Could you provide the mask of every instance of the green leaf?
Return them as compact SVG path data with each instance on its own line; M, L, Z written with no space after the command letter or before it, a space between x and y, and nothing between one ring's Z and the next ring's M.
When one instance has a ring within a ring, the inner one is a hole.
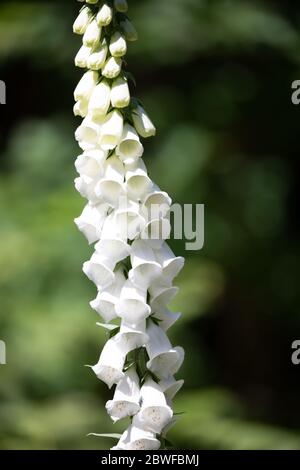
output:
M121 434L113 433L105 433L101 434L95 433L91 433L87 434L88 438L90 436L101 437L106 438L119 439L121 438Z

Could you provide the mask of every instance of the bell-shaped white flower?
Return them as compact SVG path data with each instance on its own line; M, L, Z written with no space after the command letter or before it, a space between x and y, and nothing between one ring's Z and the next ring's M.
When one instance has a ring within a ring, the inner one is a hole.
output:
M84 100L80 100L75 103L73 108L73 112L75 116L79 116L83 118L87 116L88 112L88 101Z
M123 108L128 106L130 102L130 94L127 80L126 79L122 77L118 77L113 81L111 91L111 103L113 107L118 108Z
M102 27L108 26L111 22L113 17L113 12L112 8L108 5L104 3L100 9L96 17L98 25Z
M159 283L157 285L153 285L149 288L150 298L150 302L152 309L154 312L162 306L164 307L169 304L174 297L175 297L178 292L178 288L177 287L169 286L168 287L164 286Z
M78 67L83 68L87 68L87 62L91 54L92 50L91 48L83 45L79 50L76 56L75 57L75 65Z
M117 317L115 309L116 304L119 299L121 290L126 280L122 269L120 269L115 271L115 278L112 284L105 289L101 290L93 301L90 302L90 306L100 315L106 323L108 323Z
M123 131L123 116L118 110L114 110L108 114L103 123L101 127L100 139L100 143L101 147L105 150L111 150L115 148L119 143L121 139Z
M128 8L128 5L127 0L114 0L114 6L116 10L123 13L127 12Z
M147 368L152 371L155 375L161 379L168 377L169 375L173 375L178 371L182 364L184 357L184 352L183 348L179 347L172 348L172 346L165 332L158 326L154 322L150 321L146 331L149 337L149 341L146 346L146 349L150 360L147 363Z
M125 194L124 181L124 177L125 171L124 166L114 153L111 157L106 160L104 167L104 176L102 180L98 183L96 190L107 202L114 206L117 204L121 196Z
M112 56L115 57L122 57L126 54L127 50L127 44L125 39L123 35L118 31L116 31L112 36L110 41L109 50Z
M170 328L178 321L181 316L181 312L172 312L165 307L158 305L154 313L154 318L159 321L159 326L165 331L166 331Z
M162 245L166 239L170 238L171 227L169 219L153 219L145 225L144 229L141 233L141 238L148 241L149 245L154 249L159 249Z
M101 123L94 120L88 115L82 122L80 126L76 129L75 133L75 137L78 142L78 144L84 151L87 150L94 149L99 142L101 129Z
M97 19L93 19L88 25L85 32L83 36L83 44L86 46L91 47L95 47L99 44L101 37L101 28L98 24L96 20Z
M90 21L92 17L92 12L89 7L84 7L80 12L73 25L73 32L80 35L84 34Z
M107 215L107 211L109 206L106 204L100 204L95 206L89 203L85 207L81 215L77 218L74 221L78 228L85 236L90 244L91 244L99 240L101 236L101 232L104 221Z
M107 152L105 152L100 149L94 149L86 151L82 154L78 156L75 162L75 167L77 171L80 175L83 175L94 179L102 177L104 172L104 164L107 156Z
M139 400L140 402L140 393L139 378L133 366L126 371L124 376L117 385L115 391L114 395L113 400L109 400L106 404L106 409L108 413L114 422L129 416L133 416L139 411L140 407Z
M161 246L161 249L156 251L156 258L158 262L162 267L162 273L161 284L164 284L170 287L174 279L179 273L183 267L185 261L183 257L176 257L171 249L166 242Z
M147 297L147 292L146 290L136 286L129 280L127 280L121 292L120 298L116 306L116 311L117 315L123 319L127 323L131 325L137 325L151 314L151 310L149 306L146 301Z
M142 199L146 194L150 192L153 184L151 180L148 175L145 165L142 159L138 159L138 160L126 165L126 185L129 197L136 201Z
M97 204L103 202L101 198L96 195L95 191L95 187L97 183L97 180L95 180L87 176L83 175L74 180L76 190L80 193L82 197L86 198L87 200L93 204Z
M173 375L172 377L170 374L170 376L159 381L159 385L165 396L168 402L170 403L178 392L182 387L184 383L184 380L176 380Z
M102 75L107 78L112 79L116 78L120 73L121 71L122 63L122 59L117 57L109 57L109 58L105 63L102 69Z
M98 73L94 71L88 70L82 77L78 83L75 89L74 93L74 97L75 101L84 100L88 101L89 100L95 86L96 86L98 79Z
M123 32L126 40L129 41L136 41L138 38L138 34L134 26L128 18L126 18L120 22L120 25Z
M100 117L100 118L106 115L110 106L111 89L109 84L106 80L102 80L94 89L89 102L88 110L92 118L96 119Z
M102 237L99 241L95 246L96 252L102 255L107 257L112 262L116 265L116 264L129 256L131 248L127 243L122 240L117 238L113 238L113 234L111 234L110 238L103 238L103 232Z
M145 430L135 425L136 419L134 416L132 423L126 431L122 435L118 443L110 450L156 450L160 448L160 441L156 438L154 433Z
M92 255L91 259L83 264L83 271L90 280L96 285L98 289L104 289L113 283L115 278L114 271L116 264L112 258L110 258L104 254L100 254L96 252Z
M136 129L140 136L145 138L153 136L156 134L156 129L146 112L143 107L138 104L137 104L133 111L132 116L133 121Z
M115 223L118 229L119 236L123 239L134 240L139 234L145 225L145 219L141 216L140 211L140 207L138 203L133 201L128 201L126 197L121 197L119 200L119 208L115 212ZM123 200L127 202L123 204Z
M173 411L167 404L165 396L159 385L150 378L145 381L145 382L141 388L141 392L140 392L142 404L139 412L136 417L143 429L159 434L160 434L162 430L171 420L173 416Z
M92 368L97 377L101 380L106 383L109 388L111 388L113 384L117 384L124 376L123 370L125 362L126 355L118 338L115 336L107 341L101 353L98 363L94 366Z
M119 333L120 339L124 348L128 353L132 351L145 345L148 341L148 336L146 333L146 320L144 319L136 325L127 324L123 319L121 322L120 331Z
M170 207L172 203L171 199L167 193L162 191L155 185L153 185L153 189L150 193L146 195L144 201L143 199L142 211L148 221L152 221L153 220L162 218L166 218L170 210Z
M138 239L132 243L131 248L131 262L132 268L129 273L129 279L135 284L148 289L151 284L161 275L162 271L161 266L157 263L154 252L148 245L145 241Z
M108 47L105 39L104 39L101 44L100 44L95 48L93 48L92 52L88 58L87 61L87 67L92 70L96 71L102 69L102 67L104 67L106 60L108 51Z
M133 162L143 155L144 149L136 132L134 128L130 124L126 123L123 130L123 134L121 137L120 142L116 150L117 155L121 158L124 162L129 164Z

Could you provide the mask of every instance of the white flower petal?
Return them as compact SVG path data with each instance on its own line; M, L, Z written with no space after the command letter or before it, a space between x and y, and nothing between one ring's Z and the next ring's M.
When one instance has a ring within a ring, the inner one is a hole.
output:
M114 319L118 317L115 310L115 306L119 298L121 290L126 280L122 269L115 271L115 277L113 283L105 289L101 290L93 301L90 302L91 307L97 312L99 313L106 323L108 323Z
M156 134L156 129L146 112L140 105L137 105L132 114L134 125L136 129L140 136L145 138L153 136Z
M113 283L115 277L113 272L116 264L113 259L110 259L96 252L92 255L91 259L83 264L83 271L90 280L95 283L98 289L102 288L103 289L107 287Z
M113 57L122 57L126 54L127 50L127 46L126 41L122 34L118 31L116 31L111 37L110 45L109 46L109 50L110 52Z
M75 89L74 94L75 101L81 100L85 100L88 101L98 80L98 76L97 72L91 71L87 71L82 77L77 85Z
M121 137L120 142L116 150L116 154L126 163L131 163L138 159L138 158L142 156L144 149L136 132L134 128L130 124L126 123L124 126L123 133Z
M144 240L137 239L133 242L131 246L131 262L132 268L129 273L129 278L133 283L142 287L148 288L162 273L162 268L156 260L154 252L148 245Z
M147 367L157 376L162 379L174 374L179 370L184 358L184 352L183 348L179 347L172 348L170 341L163 330L152 322L150 322L146 331L149 337L149 343L145 346L150 360L147 363Z
M111 417L114 422L126 417L135 415L139 411L140 407L139 400L140 402L140 395L139 378L134 368L132 367L126 371L124 376L117 385L114 395L113 400L109 400L106 404L106 409L108 413Z
M101 127L100 139L100 143L101 147L105 150L111 150L115 148L119 143L122 136L123 128L123 119L122 115L119 111L115 110L107 115Z
M173 376L169 376L169 377L162 379L164 380L159 381L159 385L161 389L164 393L166 397L167 401L172 401L175 396L182 387L184 383L184 380L176 380Z
M91 96L89 103L88 110L91 116L96 119L106 115L110 106L110 98L111 92L109 83L105 80L102 80L94 89Z
M158 439L156 439L155 434L144 430L132 424L123 434L120 439L117 445L113 449L124 450L156 450L160 448L160 443ZM133 422L134 424L135 419L134 417Z
M100 356L98 363L94 366L92 368L97 377L108 385L109 388L111 388L113 384L117 384L124 376L123 368L124 366L126 354L125 354L120 346L119 342L113 337L106 342Z
M147 291L137 287L131 283L131 281L127 280L121 292L120 300L116 305L116 311L119 317L120 317L127 323L134 326L138 324L150 315L151 311L150 307L146 302L147 295Z
M100 204L95 206L88 203L83 210L82 214L74 220L78 228L86 237L90 245L100 239L102 227L107 214L108 206L107 204Z
M145 430L160 434L162 430L171 420L173 416L173 411L167 404L165 396L159 385L151 379L147 379L141 389L141 397L142 403L141 408L136 418Z
M127 80L122 77L118 77L113 81L111 91L111 103L113 107L118 108L123 108L128 106L130 102L130 94Z

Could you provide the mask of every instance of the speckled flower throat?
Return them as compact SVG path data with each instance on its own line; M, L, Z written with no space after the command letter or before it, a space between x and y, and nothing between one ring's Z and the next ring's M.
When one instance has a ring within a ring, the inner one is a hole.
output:
M174 377L183 362L184 352L180 346L173 347L168 338L167 332L181 314L172 312L166 307L178 291L172 282L184 265L183 257L176 257L165 241L169 236L171 228L168 216L171 204L171 198L151 180L142 157L144 150L141 140L155 135L156 129L139 100L131 96L129 86L131 75L126 69L124 60L129 42L137 40L137 32L127 16L128 6L126 0L102 1L89 0L83 6L73 26L74 33L82 35L82 45L75 58L75 65L85 70L74 92L75 102L74 113L83 119L76 131L75 136L82 151L74 163L79 176L75 180L75 188L88 201L82 213L75 221L77 226L94 248L92 256L83 266L83 271L97 288L96 298L89 303L101 318L99 325L108 331L109 338L101 352L98 363L92 368L97 377L107 384L109 388L115 386L113 398L106 403L106 410L114 422L126 418L131 420L113 450L155 450L164 445L167 431L174 422L172 400L184 382Z

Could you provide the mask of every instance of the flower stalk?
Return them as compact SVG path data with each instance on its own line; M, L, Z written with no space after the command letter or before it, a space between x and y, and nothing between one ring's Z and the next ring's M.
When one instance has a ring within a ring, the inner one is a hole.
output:
M156 128L138 99L131 95L133 77L126 69L125 57L129 41L137 41L137 33L127 14L128 4L126 0L86 0L73 26L73 32L82 36L82 44L75 58L75 66L85 70L74 92L75 103L74 114L83 118L74 135L83 153L76 158L75 166L78 176L75 180L76 190L88 201L82 213L74 222L94 249L91 258L83 264L83 272L97 287L97 295L90 303L91 308L100 316L103 323L97 324L110 331L110 337L103 348L98 361L92 368L97 377L111 388L115 386L114 395L106 404L106 409L113 422L129 417L131 424L124 432L113 450L157 450L165 440L166 432L174 422L173 398L184 383L174 377L183 362L184 352L180 346L173 347L167 336L167 330L181 317L179 312L169 312L168 305L178 291L173 285L173 281L183 267L184 259L175 255L165 241L170 233L169 212L172 199L151 180L143 160L144 146L141 140L156 135Z

